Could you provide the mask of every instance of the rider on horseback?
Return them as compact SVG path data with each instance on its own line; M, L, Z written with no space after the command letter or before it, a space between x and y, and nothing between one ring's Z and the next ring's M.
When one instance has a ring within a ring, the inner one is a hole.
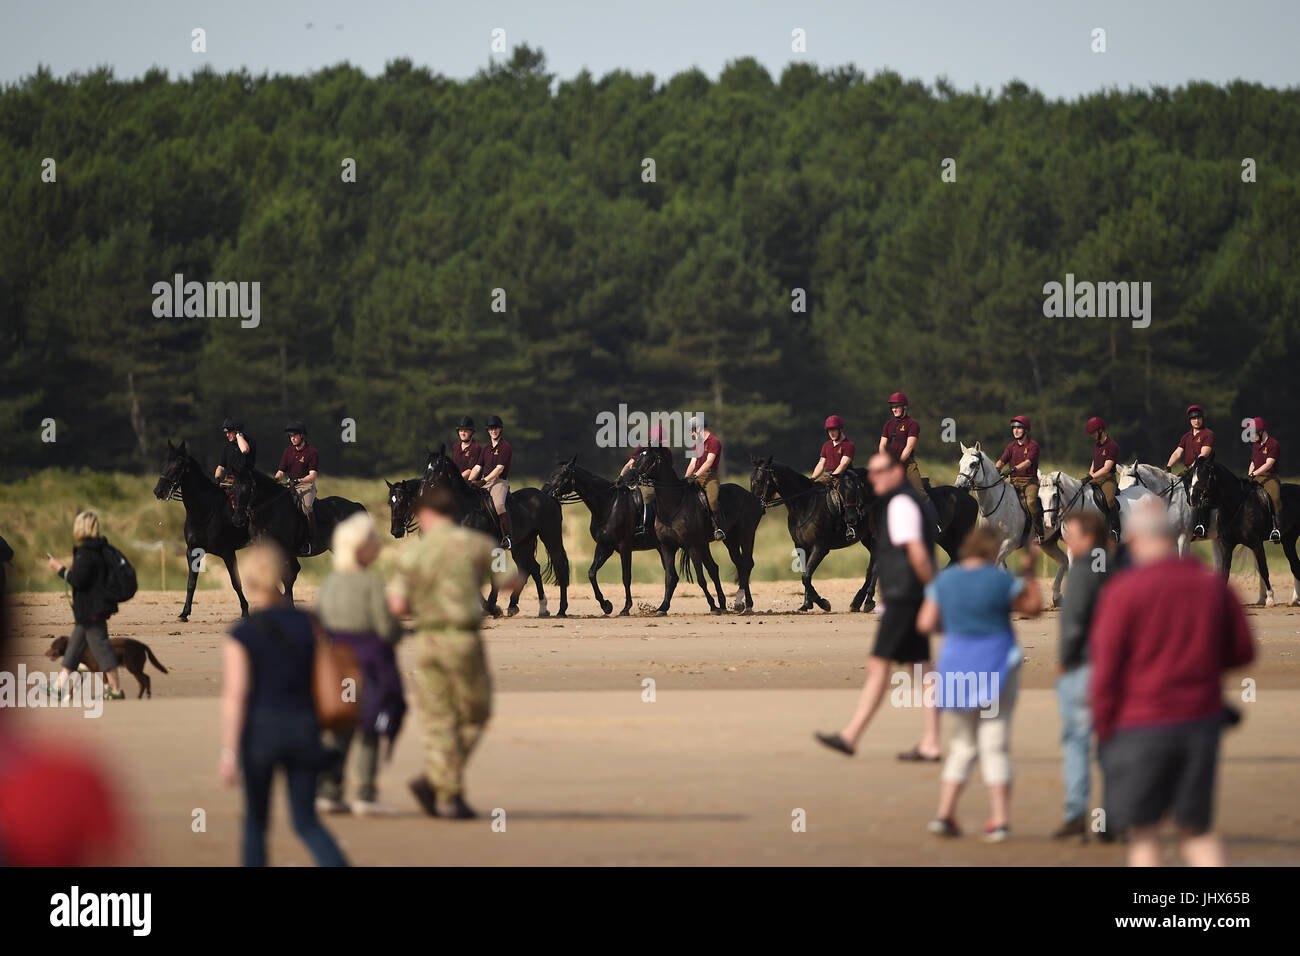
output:
M507 506L509 490L508 479L512 454L511 446L502 438L503 422L497 415L488 417L487 428L490 441L481 451L481 463L484 474L482 484L490 496L502 531L501 546L507 550L511 549L512 528Z
M1166 470L1171 470L1181 457L1184 469L1190 468L1198 457L1206 457L1213 458L1215 438L1213 431L1205 426L1203 409L1200 405L1194 404L1187 408L1186 412L1191 428L1182 436L1178 445L1168 459Z
M1118 541L1120 537L1119 511L1117 501L1117 481L1115 469L1119 456L1118 444L1107 433L1105 420L1093 415L1086 423L1086 431L1094 440L1092 466L1083 484L1092 483L1103 494L1108 523L1112 536Z
M914 455L919 435L919 423L907 414L908 399L903 392L895 392L888 398L892 417L883 427L878 451L889 455L904 466L907 481L922 495L926 495L926 489Z
M1255 440L1252 446L1252 462L1249 470L1248 477L1262 487L1267 494L1272 506L1272 528L1269 540L1276 543L1281 541L1280 524L1282 509L1281 486L1278 476L1279 446L1277 439L1269 435L1267 421L1261 417L1255 417L1253 421Z
M673 471L675 467L672 450L668 446L663 427L655 424L650 430L647 445L638 445L620 471L618 479L623 479L634 467L640 453L647 448L655 449L668 473ZM635 488L641 496L642 504L639 520L634 533L639 536L646 533L648 522L648 509L654 498L654 485L648 484Z
M221 425L226 439L214 476L231 497L237 527L248 523L248 506L250 498L256 455L256 441L244 434L244 424L228 416Z
M701 413L690 421L690 434L694 445L692 449L695 455L689 462L684 477L703 486L711 516L714 541L721 541L725 539L718 510L719 480L722 447L719 438L708 430L705 417Z
M1037 540L1041 543L1044 537L1038 475L1039 447L1037 441L1028 437L1031 421L1025 416L1019 415L1011 418L1012 440L1006 447L996 464L1001 474L1009 479L1016 490L1027 513L1031 517L1033 530Z
M313 507L317 497L316 480L318 475L319 461L317 449L306 442L306 426L299 420L293 420L283 429L289 436L290 445L282 454L275 479L286 483L294 492L300 509L307 519L309 543L315 541L315 519Z
M483 449L473 438L475 430L473 419L468 416L462 416L457 426L459 442L453 445L450 457L466 481L473 482L479 475L482 469L482 459Z
M852 465L856 445L845 436L843 419L837 415L831 415L825 420L824 427L829 437L821 448L819 460L811 476L813 480L827 484L832 494L838 497L842 504L847 539L852 542L857 536L856 528L860 514L860 491Z

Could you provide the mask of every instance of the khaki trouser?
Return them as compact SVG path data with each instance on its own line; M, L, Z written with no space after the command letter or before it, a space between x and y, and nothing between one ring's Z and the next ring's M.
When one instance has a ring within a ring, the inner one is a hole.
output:
M1093 484L1101 490L1106 503L1107 508L1113 508L1114 506L1117 493L1117 481L1113 472L1101 479L1094 480Z
M1264 476L1260 476L1255 479L1258 484L1264 488L1272 502L1275 516L1280 514L1282 508L1280 480L1275 474L1265 474Z
M1014 476L1009 479L1017 491L1024 506L1032 517L1037 518L1041 508L1041 503L1038 496L1039 492L1039 483L1036 475L1031 477L1027 476Z
M718 511L718 500L720 485L715 472L709 472L702 478L695 476L697 482L703 485L710 510L715 513Z
M440 797L449 797L462 793L465 765L491 714L491 686L482 639L476 630L448 629L419 632L420 665L416 671L417 705L425 731L425 772Z
M307 483L295 483L295 488L297 492L300 507L304 514L309 514L317 498L317 492L315 482Z
M908 460L905 464L905 475L907 480L915 490L925 496L926 492L922 479L922 475L914 458Z
M504 514L507 509L507 496L509 492L508 480L497 478L484 485L489 495L497 514Z

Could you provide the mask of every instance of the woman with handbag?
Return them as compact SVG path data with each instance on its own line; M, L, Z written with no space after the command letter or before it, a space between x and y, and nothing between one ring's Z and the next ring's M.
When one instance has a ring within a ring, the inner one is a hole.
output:
M250 618L233 625L224 645L224 681L219 776L228 786L236 783L237 769L242 769L245 797L242 861L245 866L266 866L266 835L271 785L275 770L283 766L287 775L289 801L294 829L320 866L348 865L334 840L318 819L314 804L317 780L325 755L320 743L319 696L314 684L323 664L334 666L330 649L318 647L318 628L312 617L285 604L279 589L285 557L271 542L250 547L239 562L245 593L254 612Z

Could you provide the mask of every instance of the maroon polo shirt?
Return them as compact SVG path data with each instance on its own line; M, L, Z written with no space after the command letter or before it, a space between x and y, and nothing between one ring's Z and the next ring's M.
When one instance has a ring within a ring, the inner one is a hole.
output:
M483 449L477 442L471 439L468 449L463 449L459 440L454 443L450 456L458 469L462 473L482 463Z
M1262 466L1268 458L1274 458L1274 464L1269 474L1278 475L1280 467L1279 446L1278 441L1270 435L1265 440L1253 442L1252 449L1252 465L1256 469Z
M837 443L827 440L822 446L820 456L825 462L825 470L832 473L838 467L844 458L852 459L855 457L855 446L852 441L844 439Z
M296 481L302 479L311 471L319 471L318 458L318 450L305 441L300 451L291 445L283 451L277 471L283 472L291 479Z
M1103 443L1094 443L1092 470L1095 471L1101 467L1105 460L1109 460L1117 464L1119 459L1119 450L1116 441L1108 435ZM1110 476L1116 477L1113 468Z
M1103 742L1119 729L1192 721L1212 716L1223 709L1222 678L1224 671L1247 664L1255 657L1250 629L1238 599L1223 579L1193 560L1173 558L1115 573L1101 592L1089 632L1089 657L1092 669L1090 691L1093 726Z
M512 454L512 449L508 442L503 438L494 447L491 442L481 448L482 475L486 476L499 465L503 466L502 473L497 477L502 480L508 479Z
M902 418L892 418L886 422L882 430L881 437L886 439L886 452L896 460L900 460L909 437L919 437L919 423L905 414Z
M716 476L721 475L721 460L722 449L721 442L715 434L710 433L703 441L698 461L697 470L703 466L710 453L715 454L715 459L709 471Z
M1180 440L1179 445L1183 451L1183 465L1189 468L1199 455L1202 448L1208 447L1212 449L1215 443L1214 433L1209 428L1202 428L1199 434L1194 434L1192 430L1187 431Z
M1013 476L1019 477L1028 476L1036 477L1039 458L1039 445L1034 439L1026 439L1023 445L1014 440L1009 443L999 459L999 463L1004 463L1015 467L1027 460L1031 463L1029 469L1021 469L1013 472Z

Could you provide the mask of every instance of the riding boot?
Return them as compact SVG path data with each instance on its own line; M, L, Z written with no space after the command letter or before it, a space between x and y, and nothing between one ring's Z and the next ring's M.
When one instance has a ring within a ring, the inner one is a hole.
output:
M1107 516L1109 528L1112 535L1116 542L1121 541L1121 532L1118 503L1109 507Z
M844 514L844 521L846 528L846 540L853 543L857 538L856 525L860 519L856 508L852 506L846 506Z
M505 550L510 550L512 546L511 540L512 528L510 518L508 513L502 512L497 515L501 527L502 533L501 545Z
M711 517L713 528L713 540L717 541L721 541L725 540L725 533L722 529L719 515L717 511L711 511Z
M316 521L314 513L314 509L310 509L306 512L307 530L307 546L306 550L308 555L315 554L314 548L316 537Z
M1033 530L1037 540L1041 544L1045 535L1043 520L1041 509L1035 509L1032 513L1032 520Z
M1272 511L1272 529L1270 535L1270 541L1273 543L1280 543L1281 539L1280 524L1281 526L1280 513L1277 509Z
M639 536L643 535L647 532L648 514L648 505L645 501L643 495L643 506L640 515L640 519L634 530L634 535Z

